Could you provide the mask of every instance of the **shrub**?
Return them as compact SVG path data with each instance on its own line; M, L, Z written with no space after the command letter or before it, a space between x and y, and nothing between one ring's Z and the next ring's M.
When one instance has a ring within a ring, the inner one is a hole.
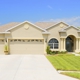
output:
M4 47L4 51L8 51L8 45L5 45Z
M54 51L50 50L50 47L48 45L46 49L47 54L66 54L68 52L66 51Z
M47 46L46 50L47 54L51 54L51 51L49 46Z
M79 54L80 54L80 52L76 53Z
M52 51L52 54L58 54L60 52L58 51Z
M68 52L66 51L59 51L59 54L66 54Z

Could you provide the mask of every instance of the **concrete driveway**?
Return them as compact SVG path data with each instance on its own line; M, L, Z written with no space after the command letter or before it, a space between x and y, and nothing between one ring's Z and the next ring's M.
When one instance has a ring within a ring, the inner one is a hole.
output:
M46 58L44 55L20 55L22 56L16 55L4 55L0 56L0 80L78 80L76 79L62 75L57 72Z

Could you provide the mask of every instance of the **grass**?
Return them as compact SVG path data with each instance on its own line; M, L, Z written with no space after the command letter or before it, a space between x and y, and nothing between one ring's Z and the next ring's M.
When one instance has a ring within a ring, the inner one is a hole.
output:
M47 57L48 59L57 70L62 70L75 71L80 71L80 56L75 56L71 54L59 54L61 55L48 56Z
M62 72L60 73L71 77L73 77L79 79L80 79L80 73L76 72Z

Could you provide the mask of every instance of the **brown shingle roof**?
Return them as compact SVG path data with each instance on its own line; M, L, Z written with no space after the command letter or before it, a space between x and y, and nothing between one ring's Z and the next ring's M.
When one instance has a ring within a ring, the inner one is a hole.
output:
M55 22L37 22L34 24L44 29L53 25L57 23Z
M4 32L8 29L19 24L19 22L14 22L10 23L0 26L0 32Z

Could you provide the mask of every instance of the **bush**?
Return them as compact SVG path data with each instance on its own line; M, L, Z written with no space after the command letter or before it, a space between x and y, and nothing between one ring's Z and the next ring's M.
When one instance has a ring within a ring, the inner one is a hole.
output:
M49 46L47 46L46 50L47 54L51 54L51 51Z
M52 51L52 54L58 54L60 52L58 51Z
M76 53L79 54L80 54L80 52Z
M66 54L68 52L66 51L54 51L50 50L50 47L48 45L46 49L47 54Z
M8 51L8 45L5 45L4 47L4 51Z
M62 54L66 54L68 52L66 51L61 51L58 53Z

